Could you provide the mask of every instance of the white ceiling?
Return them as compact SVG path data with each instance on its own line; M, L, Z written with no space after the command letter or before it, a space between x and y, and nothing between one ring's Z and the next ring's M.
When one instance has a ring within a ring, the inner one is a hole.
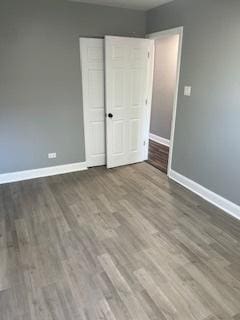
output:
M71 0L74 1L91 4L96 4L101 5L118 7L125 8L141 10L148 10L169 2L173 1L175 0Z

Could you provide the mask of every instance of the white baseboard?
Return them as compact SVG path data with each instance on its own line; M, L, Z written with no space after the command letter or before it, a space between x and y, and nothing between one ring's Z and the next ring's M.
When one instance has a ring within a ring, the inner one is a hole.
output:
M163 138L154 134L149 133L151 134L149 134L149 139L156 142L169 147L170 145L170 140Z
M29 170L22 171L3 174L0 174L0 184L2 184L20 181L50 176L80 171L86 170L87 168L86 162L78 162L80 163L75 163L44 168Z
M170 170L169 174L169 178L175 181L193 192L198 195L202 198L216 206L232 216L240 220L240 206L239 206L232 202L213 192L207 189L201 185L178 173L173 170Z

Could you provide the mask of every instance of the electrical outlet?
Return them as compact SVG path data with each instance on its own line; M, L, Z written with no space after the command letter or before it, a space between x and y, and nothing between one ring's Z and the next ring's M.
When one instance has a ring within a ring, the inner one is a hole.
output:
M49 159L55 159L57 157L56 153L49 153L48 156Z

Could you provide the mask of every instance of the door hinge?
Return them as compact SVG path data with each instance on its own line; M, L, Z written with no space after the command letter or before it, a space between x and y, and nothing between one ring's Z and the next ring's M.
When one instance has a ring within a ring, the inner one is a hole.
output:
M148 50L148 58L150 58L150 52Z
M148 99L145 100L145 105L148 105Z
M144 141L143 145L146 146L146 141Z

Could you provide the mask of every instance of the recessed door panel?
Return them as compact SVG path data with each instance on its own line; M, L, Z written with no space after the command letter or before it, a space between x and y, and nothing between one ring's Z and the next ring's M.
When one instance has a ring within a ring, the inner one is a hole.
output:
M130 93L130 103L131 107L139 107L141 108L144 102L143 100L144 94L144 92L142 92L142 86L144 70L142 69L136 68L135 70L135 68L131 70L130 77L130 86L132 89Z
M104 109L104 92L103 88L104 70L92 69L89 68L88 75L88 91L89 107L92 109Z
M95 121L91 122L91 130L90 135L91 133L91 138L93 142L91 145L91 155L95 157L100 156L104 156L105 152L105 140L103 135L99 135L99 131L100 132L104 131L104 122L102 121L97 122Z
M113 126L113 138L116 143L113 146L113 156L119 155L123 155L124 153L124 121L122 120L118 121L114 121Z
M140 119L133 119L129 121L130 134L130 138L129 143L130 141L129 151L132 152L138 152L139 146L139 132L141 124L140 121L141 123Z
M98 63L102 64L103 62L104 56L104 52L102 48L103 44L103 40L95 39L84 39L84 40L87 45L87 41L89 45L87 48L87 57L88 63ZM99 43L102 42L102 44ZM95 45L94 43L95 40Z
M114 70L113 78L112 91L113 89L112 95L112 99L113 99L112 103L112 107L115 109L116 108L123 108L124 106L124 70L122 69L118 69Z

